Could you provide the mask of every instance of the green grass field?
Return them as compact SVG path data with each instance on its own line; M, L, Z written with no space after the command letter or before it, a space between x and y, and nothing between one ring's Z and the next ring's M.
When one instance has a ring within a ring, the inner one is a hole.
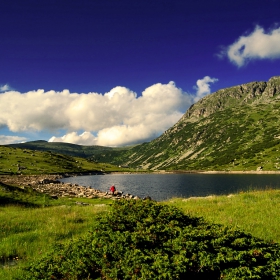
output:
M263 239L269 241L271 240L280 243L280 217L279 219L280 190L265 190L263 191L255 191L243 192L226 196L212 196L206 197L185 199L179 198L175 198L168 201L166 203L174 205L187 213L197 216L202 216L207 220L214 223L218 223L234 227L238 227L246 232L250 233L255 236Z
M0 197L2 202L0 206L0 219L1 223L0 236L0 255L2 264L0 270L0 280L13 279L22 274L21 266L27 262L35 259L46 253L56 242L63 243L80 236L88 232L94 223L94 218L98 215L110 209L111 200L105 199L70 199L66 198L55 200L49 200L49 198L41 194L30 193L28 190L20 191L20 197L18 194L19 190L15 187L10 188L9 197L1 184L0 189ZM280 242L280 236L279 232L280 224L279 214L280 194L280 190L267 190L265 191L253 191L226 196L218 196L202 198L193 198L189 199L175 198L161 203L175 206L181 209L185 213L201 217L212 223L222 224L241 229L250 234L268 241ZM11 197L17 195L20 200L12 200L8 203L3 203L3 198ZM79 206L75 204L77 200L89 203L89 206ZM17 265L10 265L12 260ZM50 206L46 207L46 199Z
M108 210L108 205L113 201L106 199L91 199L77 198L73 199L65 198L61 198L57 200L52 200L46 195L40 194L36 194L27 190L23 191L19 188L15 187L10 187L7 192L7 186L0 185L0 219L1 223L0 232L0 279L14 279L21 274L21 266L27 262L35 259L47 252L57 242L65 242L86 233L90 228L96 216L104 211ZM86 202L90 205L85 206L77 205L75 201L82 202ZM46 208L46 204L51 205Z

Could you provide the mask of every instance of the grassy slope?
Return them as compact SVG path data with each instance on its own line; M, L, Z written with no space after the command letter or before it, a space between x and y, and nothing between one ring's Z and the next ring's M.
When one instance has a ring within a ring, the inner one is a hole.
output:
M279 230L280 226L279 212L280 194L280 190L266 190L264 191L257 191L241 192L241 193L228 196L213 196L187 199L175 198L167 202L168 203L180 208L186 213L192 214L196 216L202 216L209 221L235 227L239 227L246 232L250 233L255 236L269 241L271 240L280 243L280 234Z
M280 129L279 125L280 119L279 111L280 109L280 102L277 103L265 104L253 106L243 106L237 109L231 108L214 113L208 117L200 119L195 122L180 122L167 133L152 141L133 148L123 153L124 154L120 157L110 161L116 163L123 161L132 166L142 165L154 169L187 170L256 170L258 166L263 166L264 170L280 170L280 139L279 141Z
M93 146L86 146L73 144L69 143L49 142L41 140L37 140L39 141L31 141L31 142L12 144L8 146L16 148L35 150L46 151L51 151L55 153L65 154L65 155L81 157L87 158L96 154L98 154L104 151L109 151L113 149L109 147Z
M122 169L110 164L96 163L88 160L84 158L72 157L66 155L58 154L47 151L34 151L26 149L14 148L4 146L0 146L0 174L4 175L7 174L49 174L85 172L106 171L122 171Z
M64 154L65 155L85 158L89 159L95 162L104 162L103 160L104 156L113 158L117 156L120 152L128 150L134 146L128 147L118 147L116 148L100 146L89 146L79 145L68 143L53 142L49 142L41 140L36 141L29 141L31 142L13 144L7 145L10 147L24 149L42 151L50 151L54 153Z

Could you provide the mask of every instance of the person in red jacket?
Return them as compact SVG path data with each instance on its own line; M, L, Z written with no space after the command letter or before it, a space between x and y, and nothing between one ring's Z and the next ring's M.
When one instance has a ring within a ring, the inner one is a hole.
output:
M113 184L110 188L110 190L112 193L113 195L115 193L116 189L114 185Z

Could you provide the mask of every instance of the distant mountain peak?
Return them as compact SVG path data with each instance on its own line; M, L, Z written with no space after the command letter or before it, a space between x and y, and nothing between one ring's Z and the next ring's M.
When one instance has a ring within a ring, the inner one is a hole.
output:
M245 104L260 103L270 102L272 97L278 94L277 98L279 98L280 92L280 76L276 76L271 78L270 78L268 82L252 82L232 87L219 90L203 98L196 103L191 106L183 116L179 122L189 119L191 121L196 121L202 117L206 117L218 111L224 110L225 108L234 107Z

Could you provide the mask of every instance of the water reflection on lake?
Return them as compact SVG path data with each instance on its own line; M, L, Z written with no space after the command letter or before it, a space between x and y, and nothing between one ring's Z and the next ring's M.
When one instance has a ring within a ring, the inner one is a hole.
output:
M148 196L157 201L161 201L175 197L184 197L216 195L236 193L250 189L280 188L280 175L274 174L217 174L110 174L108 175L98 175L73 177L61 179L61 181L75 183L85 186L90 186L95 189L103 191L109 191L110 185L115 184L117 190L121 191L125 194L128 193L139 196L141 198Z

